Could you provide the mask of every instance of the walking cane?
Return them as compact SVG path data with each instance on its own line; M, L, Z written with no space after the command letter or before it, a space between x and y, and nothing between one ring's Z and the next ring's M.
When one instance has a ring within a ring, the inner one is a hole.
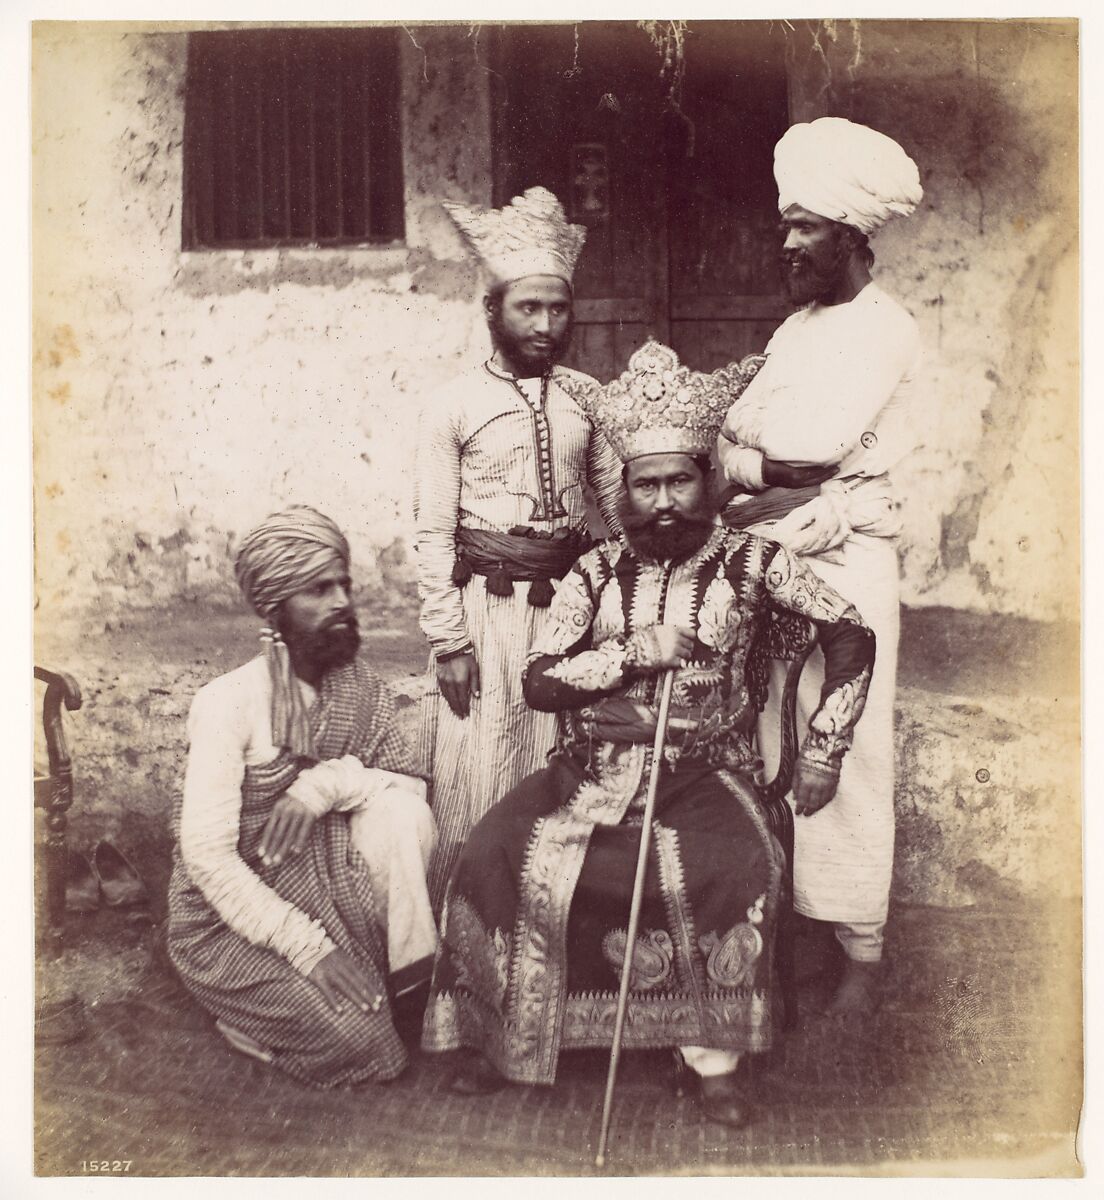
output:
M645 801L641 834L620 983L620 987L604 1101L600 1136L595 1165L601 1170L605 1165L607 1143L631 974L631 966L642 902L650 842L652 822L666 732L675 668L668 668L663 678L653 750L653 758Z

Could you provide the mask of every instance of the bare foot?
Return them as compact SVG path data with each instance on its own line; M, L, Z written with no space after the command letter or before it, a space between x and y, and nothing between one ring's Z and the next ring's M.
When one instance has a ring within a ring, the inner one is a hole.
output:
M862 962L848 959L839 985L825 1011L828 1017L850 1021L856 1021L870 1017L876 1012L881 1002L883 982L883 964L879 962Z

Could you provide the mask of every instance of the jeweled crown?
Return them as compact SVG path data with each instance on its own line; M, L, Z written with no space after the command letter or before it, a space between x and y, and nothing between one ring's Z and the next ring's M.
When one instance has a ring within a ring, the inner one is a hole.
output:
M651 338L630 357L626 371L605 386L573 377L556 382L570 393L591 420L601 430L623 462L652 453L684 453L692 455L711 454L728 409L754 377L766 358L754 354L709 374L694 372L680 363L676 352Z
M552 192L542 187L532 187L501 209L478 208L447 201L443 202L443 206L492 277L500 282L511 282L531 275L553 275L571 284L577 261L586 237L586 228L568 223L561 203Z

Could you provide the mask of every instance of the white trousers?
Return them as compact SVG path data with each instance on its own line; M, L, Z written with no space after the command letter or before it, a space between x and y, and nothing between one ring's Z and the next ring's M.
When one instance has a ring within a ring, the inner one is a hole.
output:
M844 757L838 787L833 800L814 815L795 818L794 899L796 911L812 918L854 928L884 925L887 916L894 852L894 739L893 723L899 619L897 551L892 540L853 534L842 548L842 563L811 555L801 561L856 606L876 636L876 658L864 711L854 730L853 746ZM779 702L786 665L775 662L772 666L771 698L759 721L760 752L769 770L779 761ZM810 718L819 706L824 675L822 652L817 648L802 673L798 689L797 722L799 740L804 738Z
M679 1048L684 1060L689 1068L699 1075L707 1077L728 1074L736 1070L740 1057L740 1053L696 1046L685 1046Z
M350 814L350 833L352 842L368 866L381 927L386 930L390 973L435 954L437 942L437 932L429 900L426 882L427 868L438 837L433 817L426 802L404 791L385 790L367 799Z
M884 922L873 922L869 923L835 923L835 935L850 960L862 962L879 962L882 956L884 927Z

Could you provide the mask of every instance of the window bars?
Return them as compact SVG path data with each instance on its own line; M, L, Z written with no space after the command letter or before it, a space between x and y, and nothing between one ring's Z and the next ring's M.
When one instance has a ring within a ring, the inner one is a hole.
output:
M185 109L182 244L185 250L303 245L330 246L401 241L404 235L398 41L394 28L346 29L276 29L192 33L189 38Z

